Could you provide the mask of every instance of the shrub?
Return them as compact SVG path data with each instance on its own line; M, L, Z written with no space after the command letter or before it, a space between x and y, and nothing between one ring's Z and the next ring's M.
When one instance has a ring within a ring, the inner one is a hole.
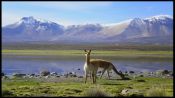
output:
M166 96L166 92L164 87L160 86L158 87L153 87L146 91L146 96L148 96L151 97L149 96L154 97L159 97Z
M110 96L108 94L101 90L97 88L93 88L88 90L84 93L84 96L89 97L105 97Z
M15 96L11 91L7 90L2 90L2 96L4 97Z
M40 72L41 76L46 76L50 74L50 72L48 71L42 71Z

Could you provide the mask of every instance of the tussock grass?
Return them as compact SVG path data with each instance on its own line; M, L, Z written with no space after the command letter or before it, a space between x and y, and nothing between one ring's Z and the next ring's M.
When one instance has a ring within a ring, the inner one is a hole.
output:
M149 96L154 97L163 97L167 96L166 93L166 91L165 86L161 85L159 86L154 86L148 90L146 91L145 96L148 96L151 97Z
M98 88L91 88L86 91L85 90L84 96L87 97L108 97L110 95L108 94L103 90L101 88L97 87Z
M85 84L83 80L85 79L83 78L77 80L75 77L74 79L68 78L62 79L58 78L57 80L60 80L56 82L56 81L51 80L54 78L50 78L46 79L49 81L42 80L30 79L26 81L25 79L14 79L2 80L2 91L7 90L9 90L4 92L3 96L6 96L7 94L11 97L15 96L19 97L26 96L47 96L52 97L50 96L63 97L67 97L71 96L78 97L85 97L83 96L92 97L104 97L109 96L114 97L118 97L122 90L126 88L138 90L140 92L149 97L153 96L152 91L155 95L172 97L173 95L173 79L167 78L161 78L141 77L136 77L136 79L126 80L111 80L101 79L97 79L97 84L87 83ZM135 80L144 80L147 82L139 82ZM159 94L156 94L157 89L161 89L158 93ZM137 96L137 93L133 93L132 96ZM162 94L162 91L163 93L165 89L166 94ZM160 85L164 85L161 88L160 87Z

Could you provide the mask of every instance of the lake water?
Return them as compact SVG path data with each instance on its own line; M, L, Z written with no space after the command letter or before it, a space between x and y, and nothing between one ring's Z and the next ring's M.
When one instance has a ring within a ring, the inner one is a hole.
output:
M16 72L20 73L24 73L29 74L34 73L38 74L39 72L43 70L47 70L51 72L56 72L62 74L68 72L75 72L78 74L82 75L84 74L83 67L85 59L85 57L83 56L72 57L70 56L54 57L44 56L4 56L3 54L2 59L2 72L9 75ZM107 60L109 60L114 64L117 69L123 71L121 72L130 71L144 72L148 72L165 69L169 70L173 70L173 60L157 60L151 59L145 60L147 59L142 60L138 59L118 59L111 57L107 57ZM79 69L81 70L78 70Z

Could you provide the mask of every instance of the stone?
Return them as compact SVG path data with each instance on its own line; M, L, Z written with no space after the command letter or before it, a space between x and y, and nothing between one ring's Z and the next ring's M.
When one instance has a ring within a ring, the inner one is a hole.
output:
M1 77L5 75L4 73L1 73Z
M129 73L136 73L133 71L129 71Z
M83 78L83 76L78 76L78 78Z
M43 71L39 73L42 75L40 76L46 76L50 75L50 72L48 71Z
M69 75L74 73L71 72L68 73Z
M52 76L56 76L58 74L55 72L51 72L50 75Z
M17 77L23 77L27 75L25 74L17 73L13 73L12 76Z
M80 70L80 68L77 68L77 70Z
M171 71L165 70L157 70L156 73L156 75L160 76L161 75L166 75L170 73L171 73Z
M35 76L35 74L30 74L30 76Z
M5 76L2 77L2 79L9 79L9 77L5 75Z
M75 74L70 77L77 77L77 75Z
M143 75L139 75L139 77L145 77Z
M61 77L58 75L56 75L56 77Z
M128 96L126 97L131 96L143 96L143 94L141 94L138 90L134 89L123 89L120 94L122 96Z

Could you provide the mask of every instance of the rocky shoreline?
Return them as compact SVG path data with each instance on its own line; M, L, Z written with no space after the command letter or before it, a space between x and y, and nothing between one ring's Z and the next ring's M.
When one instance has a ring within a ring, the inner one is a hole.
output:
M82 78L85 76L81 75L77 75L76 72L68 72L65 74L59 74L56 72L42 71L38 74L33 74L35 73L29 74L18 73L14 73L11 75L6 75L5 73L1 73L1 75L2 79L6 79L21 78L34 78L38 79L43 78L47 79L50 78L66 78L73 77ZM173 73L174 75L173 71L165 70L158 70L154 72L138 72L130 71L126 71L122 74L125 74L126 77L133 77L131 78L140 77L153 77L168 78L173 78ZM100 76L101 72L99 71L97 74L97 76ZM115 77L113 76L116 75L114 72L111 77Z

